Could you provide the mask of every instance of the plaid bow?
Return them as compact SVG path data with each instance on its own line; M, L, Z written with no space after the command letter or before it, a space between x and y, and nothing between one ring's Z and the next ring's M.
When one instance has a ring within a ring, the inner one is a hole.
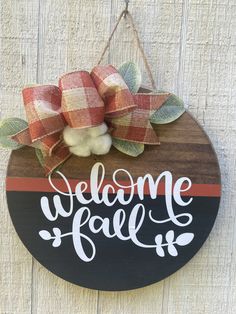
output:
M158 138L149 121L150 116L158 109L159 109L169 96L168 93L151 94L142 93L136 94L132 94L121 76L112 65L95 67L90 74L85 71L78 71L66 74L59 79L59 87L51 85L37 85L25 88L23 91L23 97L26 114L28 121L28 127L11 137L19 143L37 148L42 151L44 158L44 166L47 175L68 158L71 154L68 148L64 143L62 137L62 132L66 125L75 128L81 129L99 125L105 120L110 127L110 132L112 137L128 141L149 144L159 144Z

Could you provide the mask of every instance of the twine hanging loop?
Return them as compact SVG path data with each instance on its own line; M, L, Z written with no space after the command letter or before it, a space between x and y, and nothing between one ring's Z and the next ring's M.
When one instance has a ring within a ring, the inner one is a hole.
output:
M125 0L126 5L124 11L124 18L126 18L127 12L128 14L129 0Z
M110 46L110 43L117 29L117 28L121 21L123 17L127 17L128 18L131 25L131 28L133 32L138 48L139 49L144 62L145 67L151 83L153 91L154 90L156 90L156 87L153 75L150 67L148 63L147 58L140 40L137 29L136 28L134 22L134 20L131 14L128 10L129 0L125 0L126 6L125 8L121 13L109 37L105 47L104 48L100 58L99 57L98 65L101 63L106 52Z

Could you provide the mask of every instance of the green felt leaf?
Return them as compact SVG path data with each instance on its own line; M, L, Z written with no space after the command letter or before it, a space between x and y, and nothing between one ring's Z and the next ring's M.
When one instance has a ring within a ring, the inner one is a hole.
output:
M166 124L174 121L177 119L185 112L184 105L183 101L178 97L172 94L165 102L161 107L160 109L156 110L152 116L151 115L150 121L151 123L160 124Z
M127 141L114 138L113 139L113 145L115 148L123 153L133 157L136 157L142 153L143 153L144 149L144 144L132 142Z
M5 149L16 150L22 147L24 146L16 142L9 137L0 137L0 147Z
M0 121L0 146L4 148L8 148L14 150L18 149L24 146L11 139L11 136L15 134L28 127L28 123L25 121L21 119L17 118L10 118Z
M121 66L118 70L121 75L132 93L137 93L141 85L141 79L142 81L141 72L139 68L135 63L131 62L127 62L121 65Z
M36 155L41 166L44 167L44 156L41 150L37 148L35 150Z

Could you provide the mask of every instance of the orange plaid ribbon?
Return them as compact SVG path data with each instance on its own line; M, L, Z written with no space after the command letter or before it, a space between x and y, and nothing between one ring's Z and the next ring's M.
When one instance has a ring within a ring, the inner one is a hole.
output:
M122 140L148 144L159 144L158 138L149 121L150 116L171 96L167 93L147 94L146 93L132 94L121 76L112 65L95 67L90 74L85 71L78 71L66 74L59 79L59 87L51 85L26 87L23 91L23 97L28 124L27 128L14 135L12 138L19 143L37 148L43 152L44 158L44 168L48 174L67 159L71 155L62 138L62 132L66 125L78 129L91 127L101 124L105 120L110 127L111 136Z

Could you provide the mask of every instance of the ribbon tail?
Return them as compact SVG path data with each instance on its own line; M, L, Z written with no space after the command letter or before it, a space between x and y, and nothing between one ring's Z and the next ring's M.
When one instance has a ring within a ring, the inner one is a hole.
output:
M45 170L46 175L48 175L52 172L59 166L67 160L71 155L68 148L61 140L61 133L59 132L48 136L39 140L32 142L30 135L29 129L28 128L19 132L11 137L12 139L21 144L35 148L40 149L43 155L44 162L43 166Z
M62 164L69 158L70 158L71 154L67 146L62 142L61 142L53 149L53 153L50 155L46 154L45 156L44 154L44 167L45 173L47 176L51 174L54 170Z
M23 145L24 145L40 149L43 153L44 152L50 156L51 156L55 147L60 143L61 139L61 132L58 132L44 137L38 140L34 141L31 140L31 137L29 128L27 128L10 137L12 138L11 139Z
M31 146L32 144L31 136L30 135L29 128L25 128L27 129L24 129L17 133L11 136L11 139L15 141L20 144L28 146Z

